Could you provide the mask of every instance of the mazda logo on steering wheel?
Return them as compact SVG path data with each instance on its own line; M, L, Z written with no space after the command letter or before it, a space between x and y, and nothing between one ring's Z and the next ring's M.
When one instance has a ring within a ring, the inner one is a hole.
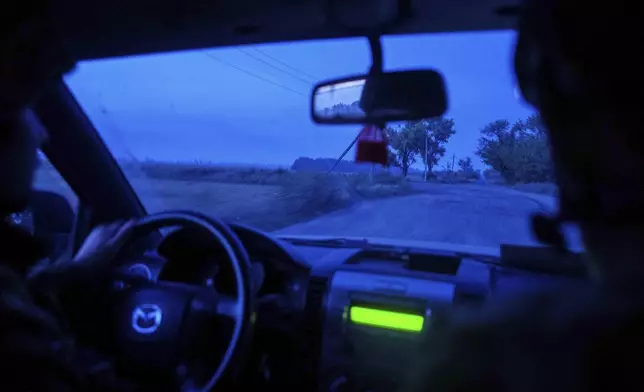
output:
M137 307L133 310L131 324L133 329L140 334L150 334L156 332L161 324L163 316L162 310L158 305L152 304L144 304Z

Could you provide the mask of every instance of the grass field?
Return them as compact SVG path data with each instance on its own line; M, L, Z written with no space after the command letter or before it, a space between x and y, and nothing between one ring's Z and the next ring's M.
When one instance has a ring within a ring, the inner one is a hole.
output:
M193 163L170 163L147 161L134 163L121 162L124 171L149 212L179 209L195 210L233 222L245 223L264 230L274 230L317 217L339 209L349 207L363 200L406 195L414 192L411 182L423 182L422 175L415 173L404 179L397 175L381 173L372 176L368 174L358 174L297 172L285 169L272 169L249 167L235 167ZM51 166L44 164L36 177L36 188L55 191L67 197L74 206L76 201L73 193ZM553 184L516 184L508 186L521 191L554 196L556 189ZM479 181L454 174L449 176L438 174L430 182L453 184L466 184ZM487 183L493 185L506 185L499 178L489 176Z
M517 184L510 186L513 188L520 191L539 194L556 197L558 193L557 192L557 186L553 183L526 183L524 184Z
M412 189L407 181L398 176L383 174L371 176L367 174L314 173L296 172L284 169L270 169L247 167L234 167L199 164L148 162L122 164L124 171L149 212L178 209L190 209L213 215L229 221L245 223L264 230L274 230L314 218L338 209L348 207L366 199L397 196L411 193ZM75 204L73 193L50 166L44 164L36 177L36 188L52 190L62 194Z

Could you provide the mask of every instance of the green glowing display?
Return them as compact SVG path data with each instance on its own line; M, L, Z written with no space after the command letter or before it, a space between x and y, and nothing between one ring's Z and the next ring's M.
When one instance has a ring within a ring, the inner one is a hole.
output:
M402 331L417 332L421 332L424 324L424 317L420 315L395 311L377 309L361 306L351 306L349 312L349 318L352 323L390 329Z

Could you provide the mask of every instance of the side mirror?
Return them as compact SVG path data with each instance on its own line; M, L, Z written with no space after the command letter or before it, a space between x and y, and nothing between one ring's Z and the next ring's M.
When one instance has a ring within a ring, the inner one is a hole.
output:
M314 122L320 124L363 124L368 123L379 124L392 121L398 121L417 120L442 116L447 110L447 99L444 81L441 74L433 70L409 70L370 75L360 75L323 82L315 86L311 99L311 115Z

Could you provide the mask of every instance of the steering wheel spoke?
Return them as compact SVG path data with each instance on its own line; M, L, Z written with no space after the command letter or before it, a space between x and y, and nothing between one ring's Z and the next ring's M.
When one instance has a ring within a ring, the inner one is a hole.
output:
M230 318L231 319L238 319L243 313L243 304L237 299L232 297L226 296L222 296L218 302L216 311L218 315Z

